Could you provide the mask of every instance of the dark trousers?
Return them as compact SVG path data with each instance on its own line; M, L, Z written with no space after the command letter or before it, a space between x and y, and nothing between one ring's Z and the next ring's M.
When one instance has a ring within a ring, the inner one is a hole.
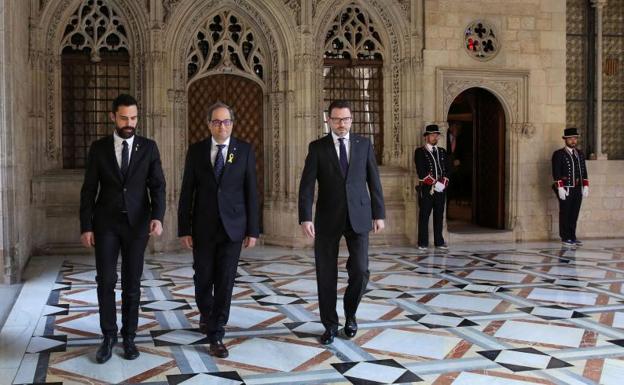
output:
M445 242L442 234L443 230L443 219L444 207L446 199L446 192L435 192L430 195L431 186L421 185L418 189L419 212L418 245L424 247L428 247L428 224L431 213L433 210L433 221L434 243L435 246L442 246Z
M242 241L231 241L219 220L219 228L215 236L202 239L194 236L193 260L195 292L195 299L202 318L206 321L208 329L207 335L211 343L222 340L229 317L232 293L236 276L237 268L242 246Z
M120 253L122 257L121 270L122 303L122 326L121 333L124 338L133 338L136 334L141 291L141 281L144 259L144 253L149 237L146 233L138 235L129 225L127 215L119 213L116 221L111 227L105 230L98 230L95 234L96 276L100 323L102 334L111 336L117 334L115 287L118 279L117 270L118 257Z
M316 234L314 245L320 317L325 328L336 330L339 324L339 319L336 310L337 297L338 257L340 239L344 236L346 240L349 255L346 266L348 274L348 285L344 297L344 312L346 317L354 317L369 280L370 273L368 269L368 233L354 233L347 219L344 231L340 234L332 235L324 235Z
M576 240L576 227L582 201L582 186L577 186L569 189L569 194L565 200L558 199L559 203L559 233L562 240Z

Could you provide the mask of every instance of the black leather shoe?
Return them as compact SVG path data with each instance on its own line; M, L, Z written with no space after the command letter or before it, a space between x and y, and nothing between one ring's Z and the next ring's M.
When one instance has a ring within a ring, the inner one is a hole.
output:
M353 338L356 334L358 330L358 326L354 317L347 317L344 328L343 329L345 336L349 338Z
M128 338L123 340L123 342L124 358L128 360L133 360L137 358L140 354L134 342L134 338Z
M104 338L98 349L96 353L96 359L97 363L104 363L110 359L112 355L112 351L114 346L117 342L117 336L104 336Z
M213 343L210 343L209 349L209 353L211 356L215 356L219 358L227 358L229 354L229 353L226 347L222 342L221 340L220 340Z
M320 339L320 343L323 345L327 345L332 344L337 333L335 329L326 329L324 333L321 335Z

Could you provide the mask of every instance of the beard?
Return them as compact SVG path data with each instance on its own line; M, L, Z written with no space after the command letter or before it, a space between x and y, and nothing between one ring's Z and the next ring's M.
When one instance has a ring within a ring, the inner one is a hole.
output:
M125 127L117 127L115 128L117 135L123 139L128 139L134 136L136 128L128 126L123 126Z

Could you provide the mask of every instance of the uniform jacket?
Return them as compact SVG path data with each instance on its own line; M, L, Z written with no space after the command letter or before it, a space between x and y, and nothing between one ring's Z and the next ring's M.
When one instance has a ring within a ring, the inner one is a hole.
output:
M552 157L552 171L555 187L574 187L579 185L588 186L589 184L585 159L584 154L577 149L578 158L573 157L564 147L555 151Z

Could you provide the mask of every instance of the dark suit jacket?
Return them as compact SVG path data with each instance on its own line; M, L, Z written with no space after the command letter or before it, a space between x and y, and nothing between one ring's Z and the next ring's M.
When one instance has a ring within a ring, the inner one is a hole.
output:
M232 241L241 241L247 236L257 238L259 234L259 211L258 207L255 154L252 146L248 143L231 137L227 155L225 159L225 166L220 183L217 183L210 157L211 147L211 137L190 146L188 150L179 202L178 215L178 236L209 237L214 236L218 228L218 219L220 218L227 234Z
M554 151L552 158L552 171L554 182L554 186L555 192L557 187L572 187L586 184L587 183L588 176L585 159L583 152L577 149L578 159L574 159L572 155L564 148Z
M113 136L111 135L93 142L90 148L81 193L80 212L81 232L92 231L98 232L109 228L116 218L116 214L124 209L124 199L129 222L139 235L146 235L149 231L149 220L154 219L163 221L165 210L165 191L166 185L161 163L158 147L154 141L143 137L135 136L126 178L122 176L115 154Z
M322 235L340 235L344 229L347 213L354 232L359 233L369 232L372 228L372 219L385 219L385 211L383 193L373 148L369 139L350 133L350 158L348 172L346 178L342 175L338 157L331 134L310 143L300 184L299 195L299 222L312 221L312 208L314 197L315 184L318 180L318 198L316 204L316 212L314 220L316 233Z

